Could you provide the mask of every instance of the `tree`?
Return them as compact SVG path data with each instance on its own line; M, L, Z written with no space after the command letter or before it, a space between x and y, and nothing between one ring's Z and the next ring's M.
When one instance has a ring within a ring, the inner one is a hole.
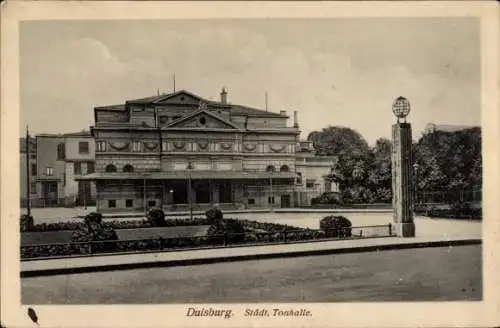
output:
M414 154L415 161L419 168L416 176L417 182L417 191L439 191L448 195L448 201L453 202L460 201L462 191L470 191L481 188L482 182L481 174L482 170L481 139L481 128L473 128L452 132L440 131L436 131L424 134L415 145Z
M332 173L346 199L351 199L353 195L350 189L356 186L363 185L366 179L371 157L369 146L365 139L355 130L345 127L339 127L329 126L319 131L310 132L308 140L312 141L317 155L324 155L337 156L338 160L334 166Z
M390 140L385 138L381 138L376 141L375 145L372 149L372 162L369 171L367 184L373 195L374 200L380 202L389 202L392 197L392 175L391 154L392 144Z

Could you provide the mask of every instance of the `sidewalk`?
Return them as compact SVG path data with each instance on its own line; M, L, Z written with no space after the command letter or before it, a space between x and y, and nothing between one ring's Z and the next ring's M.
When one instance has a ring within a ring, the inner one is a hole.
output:
M104 255L58 259L30 260L21 262L21 277L32 277L39 276L104 271L121 270L150 267L162 267L192 265L225 262L288 257L364 252L403 249L425 247L439 247L478 244L482 244L482 239L468 236L451 237L448 239L436 236L428 237L402 238L397 237L373 238L350 240L341 240L295 243L290 244L247 246L190 250L184 250L161 252Z

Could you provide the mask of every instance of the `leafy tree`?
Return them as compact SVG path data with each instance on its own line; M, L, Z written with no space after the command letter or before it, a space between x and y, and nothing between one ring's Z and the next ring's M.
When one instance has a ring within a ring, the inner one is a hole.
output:
M321 130L310 133L308 137L313 143L317 155L333 155L338 157L330 175L339 185L343 202L354 203L391 202L392 195L391 141L384 138L377 139L374 147L370 149L367 143L359 133L349 128L330 126ZM456 195L455 199L449 197L450 202L457 200L462 191L466 190L470 191L481 189L482 182L481 128L473 128L451 132L437 131L426 133L414 144L412 150L414 162L418 164L418 168L415 172L418 192L424 191L428 192L435 191L449 195Z
M481 128L473 128L454 132L436 131L424 134L415 146L414 153L415 160L418 165L418 170L416 175L418 191L439 191L448 194L448 201L452 202L460 200L460 193L464 190L472 190L481 188L482 183L481 171L482 173L481 136Z
M337 156L338 160L334 166L332 172L335 180L339 183L340 189L346 192L345 198L350 200L353 196L350 192L351 187L355 186L364 185L371 159L370 149L367 142L359 133L352 129L345 127L337 127L329 126L319 131L315 131L309 134L308 140L312 141L317 155L328 155ZM355 193L354 198L359 198Z

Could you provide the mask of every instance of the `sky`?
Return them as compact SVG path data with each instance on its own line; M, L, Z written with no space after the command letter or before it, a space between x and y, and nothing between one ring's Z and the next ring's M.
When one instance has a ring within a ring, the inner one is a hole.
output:
M126 100L156 95L158 91L167 93L173 90L173 73L176 77L176 90L185 89L208 99L218 100L222 86L228 88L228 102L265 109L265 93L268 92L268 109L274 111L287 110L290 116L296 109L303 139L312 131L331 126L344 126L356 129L371 145L380 137L390 138L391 125L395 120L391 110L393 100L401 95L409 99L412 110L408 118L417 138L427 123L466 125L480 125L480 35L478 19L472 18L331 18L323 19L151 20L87 21L33 21L21 23L20 44L21 132L29 123L31 133L58 133L80 131L94 124L93 107L122 103Z

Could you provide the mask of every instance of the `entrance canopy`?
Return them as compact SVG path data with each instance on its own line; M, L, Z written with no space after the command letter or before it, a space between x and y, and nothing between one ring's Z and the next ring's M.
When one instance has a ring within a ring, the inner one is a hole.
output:
M255 172L233 171L173 171L171 172L154 172L142 173L136 172L132 173L120 172L113 172L95 173L75 178L75 180L145 180L176 180L199 179L230 180L246 180L269 179L293 179L298 176L293 172Z

